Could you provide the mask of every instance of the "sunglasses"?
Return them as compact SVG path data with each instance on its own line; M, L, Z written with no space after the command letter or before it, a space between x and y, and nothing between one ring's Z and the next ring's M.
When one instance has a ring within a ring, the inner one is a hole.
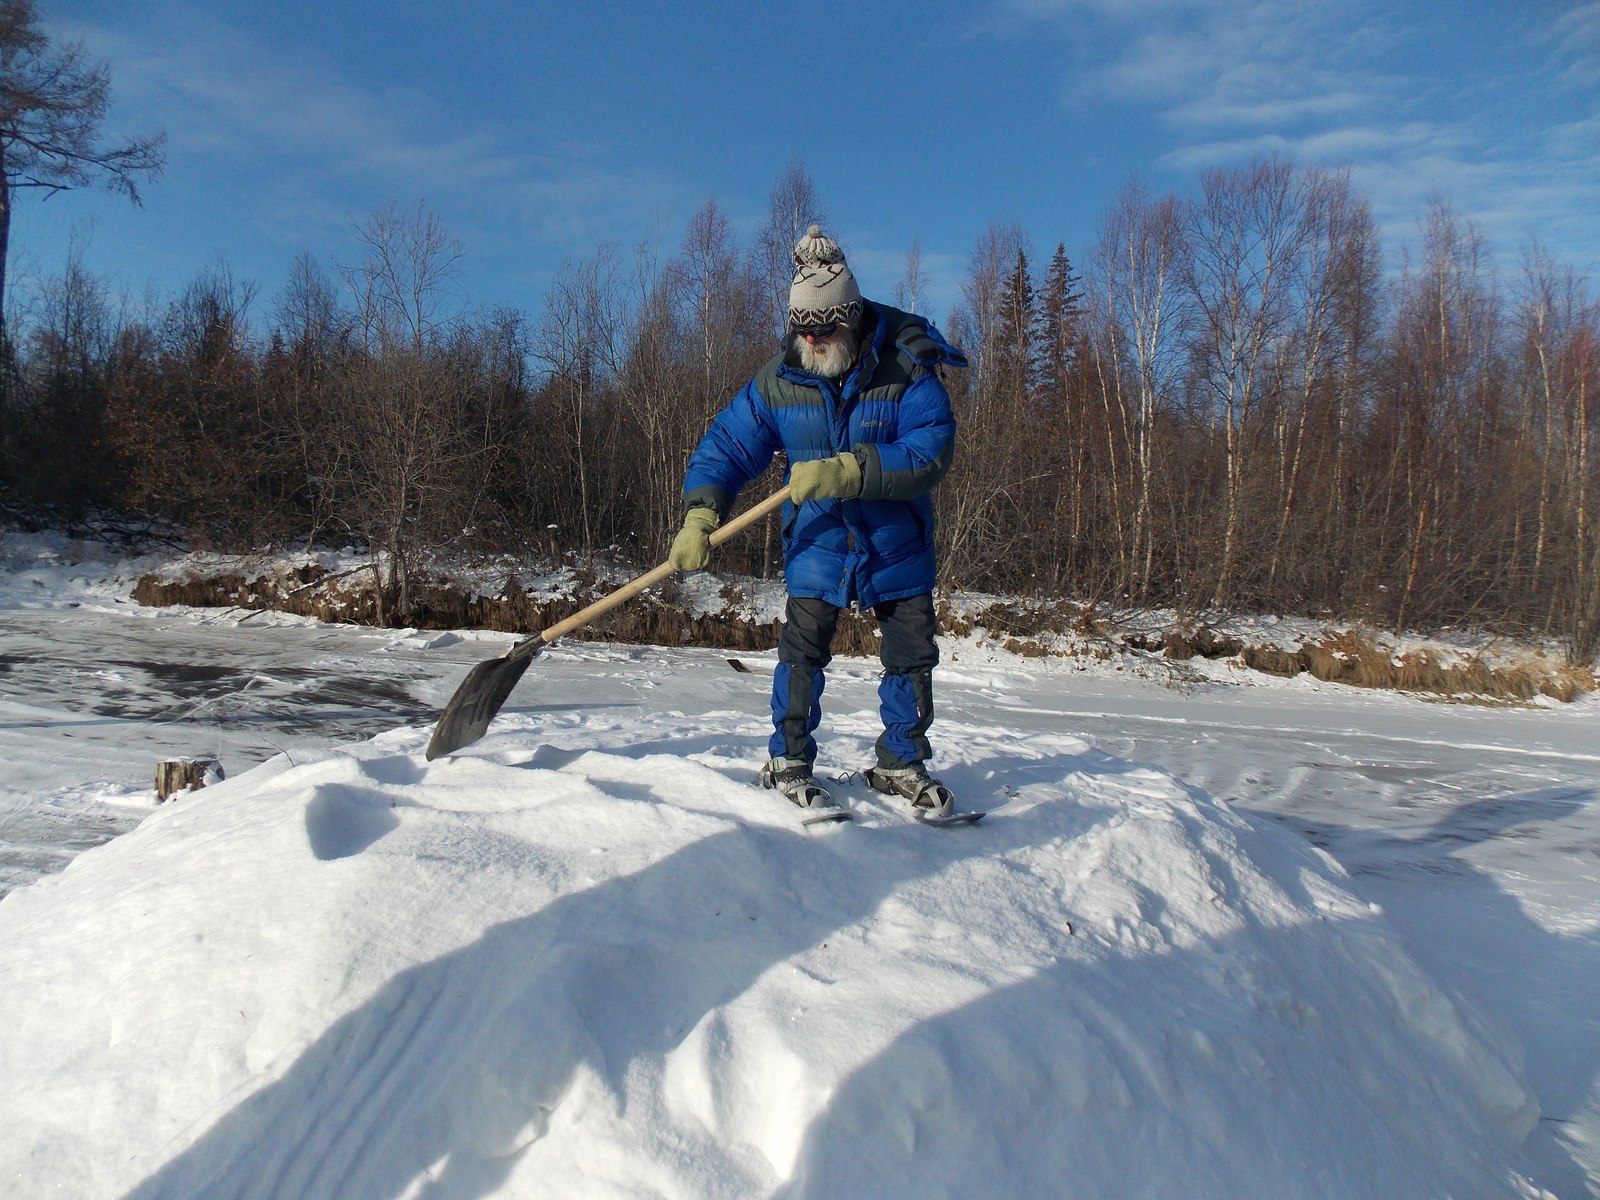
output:
M831 336L841 323L837 321L831 321L826 323L811 325L799 325L794 328L795 334L802 337L813 338L825 338Z

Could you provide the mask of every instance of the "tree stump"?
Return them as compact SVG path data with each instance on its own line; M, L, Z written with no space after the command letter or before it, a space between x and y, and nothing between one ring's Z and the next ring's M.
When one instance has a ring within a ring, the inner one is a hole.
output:
M184 758L158 762L155 773L155 787L159 801L164 802L179 792L187 790L197 790L226 777L219 761L213 758Z

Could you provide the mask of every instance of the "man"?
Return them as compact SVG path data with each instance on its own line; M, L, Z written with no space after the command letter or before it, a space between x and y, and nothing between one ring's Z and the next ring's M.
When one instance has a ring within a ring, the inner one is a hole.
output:
M684 484L685 519L668 559L679 570L701 569L709 559L709 535L731 510L740 489L764 471L779 448L788 456L791 499L782 512L787 604L772 692L773 733L760 780L803 807L829 806L831 798L812 776L826 667L840 610L851 603L874 610L882 634L880 700L883 730L867 780L878 791L903 796L934 815L948 816L953 806L950 790L926 772L933 713L932 670L938 659L932 590L935 582L934 519L930 491L948 471L952 456L956 420L937 369L942 365L966 366L966 358L924 318L863 299L841 249L814 224L796 246L784 351L769 361L718 415L689 461Z

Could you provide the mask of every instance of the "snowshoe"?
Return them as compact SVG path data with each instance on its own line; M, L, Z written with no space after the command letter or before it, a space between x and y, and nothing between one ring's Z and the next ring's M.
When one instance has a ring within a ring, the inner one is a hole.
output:
M954 795L947 786L929 775L921 763L901 768L872 767L865 771L866 782L876 791L909 799L920 817L942 821L954 816Z

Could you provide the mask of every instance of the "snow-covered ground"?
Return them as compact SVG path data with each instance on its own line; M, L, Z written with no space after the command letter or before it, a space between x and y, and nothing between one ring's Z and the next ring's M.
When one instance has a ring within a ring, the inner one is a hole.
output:
M100 1197L859 1196L1600 1197L1600 702L1522 709L1451 705L1225 670L1177 689L1126 664L1023 659L952 641L940 674L939 771L967 804L994 809L979 826L936 832L855 782L836 787L859 820L812 831L749 781L765 738L765 679L733 673L715 652L566 643L540 656L485 739L452 760L423 760L430 719L468 665L503 648L504 636L367 631L243 613L141 610L125 599L137 569L38 558L45 542L0 540L0 957L0 1194ZM823 762L839 772L865 764L876 729L873 663L841 658L830 676ZM215 753L231 778L157 809L148 782L157 759Z

